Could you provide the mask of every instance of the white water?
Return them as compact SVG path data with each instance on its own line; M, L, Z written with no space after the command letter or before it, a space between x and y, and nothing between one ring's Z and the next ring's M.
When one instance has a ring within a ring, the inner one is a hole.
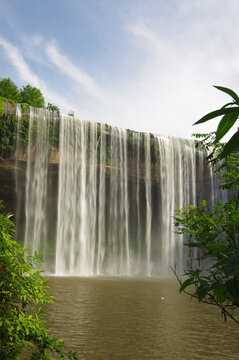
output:
M25 245L33 250L42 251L46 262L46 269L58 275L73 275L88 276L105 274L110 275L121 275L170 276L170 266L176 267L178 272L182 272L187 258L183 244L183 238L175 234L173 219L175 209L185 207L189 204L196 204L198 195L209 193L208 200L212 202L217 190L215 176L205 162L203 153L196 151L194 141L132 132L116 128L80 120L67 116L61 116L60 125L58 181L54 181L54 177L49 169L50 150L49 127L52 123L48 111L32 109L29 125L28 157L26 175L25 218Z
M100 135L99 139L100 153L99 188L99 192L98 199L99 197L98 214L98 245L96 253L96 275L100 275L102 270L105 251L105 247L104 247L106 231L105 230L106 219L105 218L106 196L106 165L105 167L106 161L106 133L105 135L106 130L105 127L102 123L100 126Z
M25 211L25 232L24 243L27 248L31 249L32 255L35 249L38 252L44 252L46 247L47 237L47 184L48 172L49 150L49 138L48 129L50 118L50 113L44 110L35 108L30 108L29 133L27 153L26 186Z
M88 242L92 224L89 202L94 202L94 186L88 195L86 191L87 186L92 180L92 173L89 180L86 179L86 144L88 145L86 138L88 134L88 127L89 123L82 121L77 121L72 117L61 117L60 144L59 182L58 197L58 209L57 230L56 253L56 261L55 272L58 274L72 274L91 275L91 270L90 246Z
M111 128L110 139L111 137L110 148L110 166L109 175L110 175L108 192L106 194L106 202L109 206L108 211L106 211L107 220L106 231L106 240L103 246L107 247L106 252L106 273L114 275L131 275L131 269L129 243L128 193L127 159L126 142L126 131L118 128ZM104 268L102 268L101 273L105 272Z
M147 275L150 276L152 271L151 256L151 232L152 210L152 204L151 183L151 161L150 144L151 146L150 140L150 136L149 134L145 134L145 184L146 206L146 221L145 240L146 244L147 264Z

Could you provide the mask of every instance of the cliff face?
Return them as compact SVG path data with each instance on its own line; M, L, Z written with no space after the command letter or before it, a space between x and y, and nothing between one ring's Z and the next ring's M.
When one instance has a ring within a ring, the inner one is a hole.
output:
M41 146L49 148L44 160L48 162L47 172L56 189L58 185L59 165L60 149L59 151L60 130L63 142L64 136L68 136L69 146L74 146L73 153L76 149L76 145L72 145L77 132L83 129L72 130L75 125L72 121L72 117L63 116L40 109L28 109L24 111L16 104L4 102L4 112L0 117L0 198L6 202L10 211L16 213L17 196L23 199L26 191L26 177L27 161L33 163L38 155L40 145L39 141L43 141ZM110 184L110 178L113 171L120 171L122 154L125 150L125 155L129 188L135 187L137 182L144 186L146 172L150 172L150 178L153 194L158 192L162 175L166 168L165 163L172 161L175 156L171 153L177 151L176 147L180 148L182 141L177 140L174 151L172 146L168 146L166 141L173 142L173 140L163 140L161 145L157 136L134 132L129 130L125 131L96 123L93 128L85 123L82 134L77 136L84 136L85 145L85 164L86 172L89 173L91 166L92 156L94 156L97 169L97 178L100 178L100 169L104 161L106 182ZM210 183L210 173L204 162L203 169L198 151L196 154L195 171L198 183L206 185ZM63 135L61 128L66 122L72 122L71 129L68 135ZM185 146L191 149L190 141L185 140ZM42 140L44 130L48 137ZM146 144L148 140L148 159L146 152ZM104 153L101 151L104 146ZM74 154L71 161L74 161ZM76 161L75 166L79 166ZM176 176L173 181L177 181ZM91 154L94 149L94 155ZM77 161L81 161L79 157Z
M15 166L14 161L7 159L0 158L0 199L3 200L5 207L4 211L10 212L13 214L15 213L16 207L15 184Z
M22 203L24 200L26 189L26 180L27 158L27 150L21 153L21 155L16 161L16 156L13 151L8 158L0 157L0 200L3 200L5 206L4 210L14 215L17 212L17 203L20 198ZM48 172L49 183L53 184L54 194L57 194L59 171L59 151L56 148L49 159ZM127 171L130 184L131 187L136 186L137 180L137 170L133 164L128 163ZM156 165L151 165L152 183L158 184L159 178L159 172L160 170ZM138 175L140 183L144 186L145 172L145 164L141 162ZM106 183L110 183L110 178L112 167L106 164L105 169ZM90 165L87 163L86 168L87 173L89 173ZM98 166L97 177L99 177L100 170ZM24 203L22 207L24 209ZM15 216L12 218L15 219Z

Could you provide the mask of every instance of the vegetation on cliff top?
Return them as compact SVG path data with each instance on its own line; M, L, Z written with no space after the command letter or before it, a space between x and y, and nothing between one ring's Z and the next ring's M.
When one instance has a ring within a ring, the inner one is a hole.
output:
M50 103L45 107L45 100L40 89L33 87L29 84L19 89L13 81L9 78L0 78L0 97L7 101L17 103L26 104L30 106L41 108L45 108L51 111L55 111L58 113L60 113L59 107ZM26 105L23 105L23 111L26 107Z
M9 78L0 79L0 149L2 157L8 157L15 148L17 139L24 145L27 145L28 137L29 117L27 113L24 114L30 106L40 108L44 108L52 112L60 113L59 107L50 103L45 107L45 100L40 90L28 84L19 89L13 81ZM23 112L21 123L17 123L16 113L9 114L5 114L4 109L4 102L10 102L14 108L20 102ZM52 143L56 144L58 141L57 137L59 132L58 123L54 128L54 136L51 136ZM52 126L50 123L49 128L49 133L52 134Z

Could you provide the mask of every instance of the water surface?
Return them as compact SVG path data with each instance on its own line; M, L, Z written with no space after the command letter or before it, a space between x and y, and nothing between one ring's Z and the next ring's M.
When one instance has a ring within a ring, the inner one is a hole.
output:
M214 360L239 359L239 327L231 321L224 323L221 317L220 312L216 307L200 304L195 300L183 294L178 294L178 283L173 279L143 278L108 278L96 277L90 278L68 277L50 277L49 282L51 292L55 297L55 303L46 307L48 325L52 330L53 335L64 339L72 350L77 350L83 360L145 360L162 359L203 360L210 359Z

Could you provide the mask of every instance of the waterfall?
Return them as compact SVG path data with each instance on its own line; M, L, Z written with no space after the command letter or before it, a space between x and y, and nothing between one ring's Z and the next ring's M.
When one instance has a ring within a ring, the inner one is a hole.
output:
M107 273L115 275L123 274L124 275L130 275L131 273L130 255L129 244L129 230L128 207L128 185L127 162L127 144L126 131L118 128L111 128L110 157L110 161L109 198L109 207L106 232L107 234L107 240L106 244L107 248Z
M150 140L150 136L149 134L145 134L145 183L146 205L146 222L145 239L146 243L147 265L147 275L150 276L151 274L151 225L152 215L151 184L151 165Z
M178 272L182 272L187 260L182 236L176 235L172 218L176 209L185 207L189 204L195 205L198 199L207 196L207 200L213 202L216 191L217 178L205 161L206 156L201 150L196 150L194 141L130 131L77 119L70 116L53 116L49 111L31 108L29 122L25 192L25 200L18 200L25 212L22 231L25 245L31 249L42 253L46 270L57 275L72 275L87 276L98 275L129 276L133 275L150 276L170 276L170 266L176 267ZM21 147L17 144L17 154Z
M106 195L106 132L105 125L101 124L100 127L100 136L98 141L100 141L100 148L99 177L99 188L98 199L99 197L98 204L99 202L98 209L98 241L96 257L96 275L100 275L103 267L103 263L105 251L105 233L106 235L105 226L106 221L105 217Z
M92 141L90 152L91 161L95 154L96 138L94 133L95 127L91 129L90 123L83 121L78 121L70 116L68 117L61 117L60 140L60 146L59 151L60 155L59 172L58 203L58 211L56 245L56 263L55 270L56 274L73 274L90 275L93 273L91 256L93 239L90 238L90 234L95 228L95 209L94 205L96 202L95 178L96 166L95 161L91 162L90 169L87 169L87 153L89 129ZM86 178L86 174L89 174L89 179Z
M30 108L29 128L28 137L27 157L26 180L25 213L25 228L24 245L31 250L32 255L36 251L45 254L47 245L48 225L47 219L48 209L47 210L48 203L47 199L48 173L49 149L49 127L51 119L51 113L45 110L36 108Z
M136 155L136 194L135 198L136 212L137 222L135 226L136 226L137 230L134 235L136 237L137 241L137 248L136 257L138 253L137 265L136 265L138 269L140 267L141 257L141 232L140 227L141 223L140 210L140 153L141 135L140 133L136 133L134 137L134 143L135 147L134 151Z

